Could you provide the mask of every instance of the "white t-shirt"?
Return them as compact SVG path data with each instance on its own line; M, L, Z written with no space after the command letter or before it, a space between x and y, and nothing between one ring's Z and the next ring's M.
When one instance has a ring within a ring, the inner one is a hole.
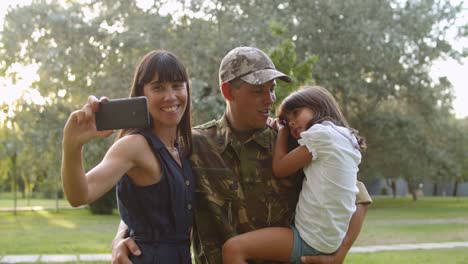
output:
M327 120L320 124L316 124L300 134L302 138L297 141L301 145L306 146L313 156L312 161L303 168L305 177L296 210L295 225L302 239L312 247L324 253L331 253L336 251L340 245L347 231L351 217L356 209L355 200L358 189L356 185L358 168L361 158L358 142L349 129L335 125Z

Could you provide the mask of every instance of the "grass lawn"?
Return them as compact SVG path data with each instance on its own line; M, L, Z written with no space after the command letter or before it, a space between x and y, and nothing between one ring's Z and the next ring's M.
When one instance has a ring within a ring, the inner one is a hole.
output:
M110 215L92 215L87 209L81 209L77 210L62 210L57 213L50 211L18 212L16 216L11 212L0 212L0 255L13 254L64 254L87 253L109 253L111 242L115 234L120 219L118 214Z
M13 254L68 254L91 253L110 253L110 243L115 234L119 221L118 214L107 216L92 215L86 208L76 210L62 210L57 213L53 211L18 212L16 216L11 212L0 212L0 255ZM468 198L426 197L414 202L409 198L376 197L368 212L362 231L355 245L360 246L408 243L417 243L463 241L468 241ZM422 263L426 264L451 263L468 263L468 248L452 249L393 251L370 253L355 253L349 254L346 260L346 264L359 263Z
M368 253L356 253L348 254L345 261L346 264L387 264L391 263L406 264L438 264L442 263L453 264L464 264L468 263L468 257L467 248L455 248L453 249L421 250L401 251L392 251Z
M406 198L377 197L369 209L363 228L355 244L357 246L379 245L409 243L443 242L458 241L468 241L468 197L459 198L445 197L426 197L416 201Z
M432 218L445 219L461 217L466 219L468 216L468 197L424 197L414 201L409 198L403 197L398 197L394 199L390 197L373 197L374 202L370 207L370 209L366 219L372 221L377 220L400 219L430 219Z
M49 208L54 208L57 206L57 202L55 199L51 199L37 198L39 197L33 198L28 199L22 198L20 193L17 194L16 207L22 207L39 206ZM14 194L10 192L0 192L0 209L7 208L14 208ZM65 199L58 199L58 207L70 207L69 202ZM37 194L33 196L38 196Z

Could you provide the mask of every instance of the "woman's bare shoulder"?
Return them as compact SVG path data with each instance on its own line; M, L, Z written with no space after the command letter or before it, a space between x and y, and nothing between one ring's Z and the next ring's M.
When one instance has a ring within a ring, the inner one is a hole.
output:
M122 145L128 147L129 147L133 145L137 145L139 146L144 145L148 145L147 141L146 141L145 137L139 134L129 134L131 135L126 135L119 139L113 144L117 144Z
M136 134L130 134L132 135L127 135L119 139L115 142L114 143L111 148L112 149L116 150L118 152L122 152L126 153L127 157L131 156L134 157L138 156L138 155L147 151L151 151L149 146L146 140L142 135Z
M159 160L155 156L152 151L150 146L144 136L137 134L134 134L125 136L118 140L115 144L120 144L119 148L124 149L127 153L127 158L132 160L133 164L132 169L127 172L127 176L128 175L139 185L146 185L151 184L160 179L161 171Z

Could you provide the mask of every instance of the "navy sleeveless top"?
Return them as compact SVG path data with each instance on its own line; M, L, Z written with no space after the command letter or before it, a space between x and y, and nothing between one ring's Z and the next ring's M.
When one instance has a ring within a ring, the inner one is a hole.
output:
M162 171L162 177L158 183L147 186L136 186L127 175L123 176L118 183L116 188L118 207L121 218L129 228L129 236L135 240L143 253L139 256L130 256L131 262L136 263L191 263L190 246L190 233L193 222L194 180L189 160L181 156L182 167L175 161L159 138L153 134L151 130L147 129L137 132L145 137L153 152L159 161Z

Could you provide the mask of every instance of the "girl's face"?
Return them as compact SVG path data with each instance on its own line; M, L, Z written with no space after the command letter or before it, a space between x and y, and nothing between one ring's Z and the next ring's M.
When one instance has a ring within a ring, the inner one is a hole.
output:
M286 119L285 121L286 121L290 130L291 135L296 139L300 139L300 133L306 130L307 128L307 124L314 118L315 114L313 110L309 108L305 107L298 107L300 108L296 108L289 112L285 115Z
M159 82L158 74L156 72L154 79L150 82L144 85L143 90L143 94L148 98L148 107L155 127L177 127L185 111L187 104L187 82Z

